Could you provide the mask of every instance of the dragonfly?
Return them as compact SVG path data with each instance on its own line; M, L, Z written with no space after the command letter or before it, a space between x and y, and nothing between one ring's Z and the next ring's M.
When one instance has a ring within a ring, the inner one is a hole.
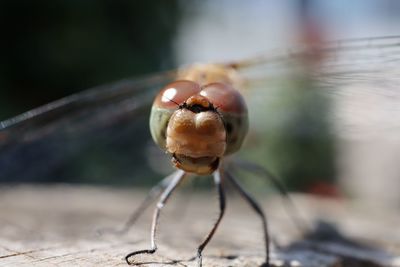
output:
M250 136L253 128L273 128L275 123L264 125L265 121L251 119L265 97L273 98L276 90L271 89L287 83L287 77L301 77L300 80L312 80L313 84L317 84L318 92L334 102L352 99L353 105L344 105L329 118L335 125L335 135L344 138L364 138L369 135L379 134L384 130L388 138L397 139L400 123L392 118L399 110L400 36L373 37L323 42L315 46L300 46L289 49L273 51L251 58L232 62L203 65L208 69L212 66L222 69L224 73L229 73L229 82L218 77L220 84L232 83L240 92L236 97L235 107L240 109L240 117L248 107L250 117ZM143 152L150 136L142 133L143 127L151 116L151 132L156 142L165 150L166 146L158 133L167 130L171 114L165 119L159 119L157 124L152 110L153 100L162 88L185 76L190 66L185 67L136 79L129 79L87 90L61 99L4 121L0 123L0 177L4 180L19 176L24 177L40 176L49 173L56 174L61 165L83 149L94 145L98 142L114 145L122 145L129 138L133 139L135 149L131 159L140 166L149 164ZM269 238L266 220L261 207L236 180L230 169L237 166L250 172L265 176L271 179L283 195L288 196L284 188L267 169L247 161L229 161L224 165L224 153L225 149L239 150L247 131L246 119L242 120L241 127L235 130L239 139L236 144L226 136L227 125L223 120L214 125L220 134L220 140L225 140L224 148L219 151L214 151L215 156L207 156L200 160L194 160L174 152L170 153L174 165L179 169L165 178L153 189L137 211L131 217L121 232L125 231L133 224L143 211L156 196L161 196L152 220L151 249L134 251L126 256L127 264L137 254L156 252L155 235L159 213L173 191L188 173L196 173L200 175L213 174L220 198L220 214L217 221L198 249L197 257L198 265L202 266L202 251L211 239L218 226L224 212L225 204L222 182L226 177L250 204L261 218L263 225L265 248L265 260L262 266L269 266ZM183 101L176 101L173 94L162 94L160 98L166 97L168 105L172 105L175 110L200 109L199 113L207 111L217 114L224 108L222 104L218 105L198 97L191 100L190 93ZM386 104L384 109L372 118L366 117L363 113L369 108L361 105L371 97L384 99ZM136 167L134 176L145 177L148 173ZM240 95L249 100L246 106ZM110 158L119 157L117 153L109 155ZM301 224L298 216L294 215L294 220ZM274 115L278 121L285 117ZM291 207L292 214L298 213ZM377 123L382 126L377 129ZM366 133L365 129L372 129Z

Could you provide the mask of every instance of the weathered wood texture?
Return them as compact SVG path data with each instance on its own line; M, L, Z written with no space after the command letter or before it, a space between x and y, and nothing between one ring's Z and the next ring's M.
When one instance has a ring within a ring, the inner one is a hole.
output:
M48 187L24 186L0 188L0 266L127 266L124 260L126 254L134 250L148 248L152 207L125 236L101 235L96 234L96 230L106 227L120 227L131 212L145 196L145 192L120 189L66 186ZM301 237L283 210L280 199L274 197L262 200L261 202L270 219L270 231L277 243L283 246L291 246L291 250L281 250L274 247L272 253L272 264L276 266L400 266L400 216L392 212L380 210L372 211L367 207L341 201L330 201L295 195L295 202L310 223L318 217L335 223L342 233L348 238L374 247L368 250L365 246L357 247L350 243L335 241L307 241ZM218 207L214 191L201 193L177 193L163 210L157 239L159 250L153 255L136 257L138 262L148 262L142 266L197 266L195 261L173 262L177 260L185 260L194 256L198 245L215 220ZM261 227L259 219L239 197L229 194L226 214L214 238L204 252L203 266L258 266L264 258Z

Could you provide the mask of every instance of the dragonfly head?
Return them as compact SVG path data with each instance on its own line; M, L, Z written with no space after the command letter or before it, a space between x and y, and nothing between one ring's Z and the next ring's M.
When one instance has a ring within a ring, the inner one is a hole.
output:
M200 86L198 82L184 80L171 83L161 90L154 101L150 117L150 127L153 139L159 146L171 155L174 166L188 172L204 175L210 174L216 170L222 157L239 149L247 133L248 125L247 107L241 95L231 85L222 83L213 83Z

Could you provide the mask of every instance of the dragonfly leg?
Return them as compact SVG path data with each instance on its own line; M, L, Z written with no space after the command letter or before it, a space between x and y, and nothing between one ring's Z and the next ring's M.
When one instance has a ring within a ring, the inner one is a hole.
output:
M300 213L296 207L283 183L278 179L270 172L265 168L257 164L248 161L240 160L235 160L234 164L232 164L232 168L239 167L242 169L257 175L265 177L270 180L270 181L277 189L282 197L284 201L283 203L286 211L288 215L291 219L295 226L298 230L303 235L308 232L309 228L307 223L300 214Z
M107 233L111 234L120 235L127 233L134 224L139 218L147 209L152 203L154 199L161 195L162 190L166 188L176 173L176 171L170 175L166 177L151 189L146 197L140 204L133 212L123 226L119 229L110 228L106 228L98 230L98 233L101 235Z
M268 231L268 226L266 217L261 207L256 201L239 183L227 170L225 173L225 177L227 177L235 188L237 189L242 196L250 205L254 210L260 217L262 221L264 236L266 255L265 261L262 266L263 267L271 266L269 264L270 247L269 244L270 243L270 239Z
M224 214L225 210L225 201L226 203L225 196L221 176L221 170L219 169L213 173L215 185L216 185L219 196L219 202L220 206L219 215L216 221L211 230L207 235L204 241L199 246L197 251L198 267L202 267L202 252L213 236Z
M125 259L128 264L133 264L128 259L139 254L153 254L157 250L157 246L155 240L155 238L158 222L159 217L161 210L166 203L172 193L180 183L186 175L185 171L178 170L171 176L171 180L162 193L158 202L155 210L153 216L151 231L151 248L149 249L135 251L126 255Z

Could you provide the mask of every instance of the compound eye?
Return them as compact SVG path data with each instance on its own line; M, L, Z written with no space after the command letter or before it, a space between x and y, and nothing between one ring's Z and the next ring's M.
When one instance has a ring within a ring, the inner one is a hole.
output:
M247 107L245 102L241 94L231 86L227 84L221 83L212 83L203 87L200 94L208 99L212 103L214 107L217 107L219 111L228 113L243 114L247 114Z
M196 83L191 81L185 80L180 80L169 84L162 89L161 90L156 97L154 101L153 106L166 109L177 109L179 105L183 104L187 99L193 95L198 94L201 90L200 86Z

